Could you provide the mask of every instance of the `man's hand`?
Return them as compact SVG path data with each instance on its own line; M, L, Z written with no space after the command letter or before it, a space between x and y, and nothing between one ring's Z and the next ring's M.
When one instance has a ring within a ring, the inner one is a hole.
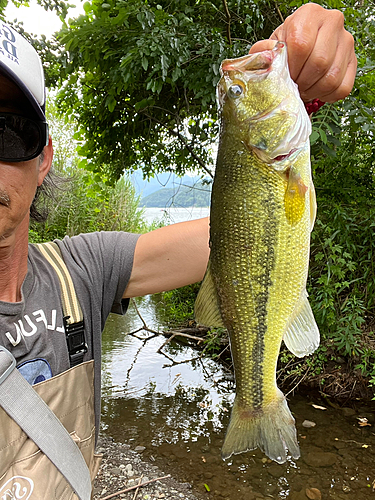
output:
M274 44L273 40L285 41L287 45L289 67L292 79L298 84L301 97L306 103L316 98L326 102L334 102L347 96L352 89L356 73L357 61L354 51L354 40L352 36L344 27L344 16L339 10L328 10L314 3L304 5L287 18L284 23L275 30L270 39L258 42L251 48L250 53L257 52L273 48Z

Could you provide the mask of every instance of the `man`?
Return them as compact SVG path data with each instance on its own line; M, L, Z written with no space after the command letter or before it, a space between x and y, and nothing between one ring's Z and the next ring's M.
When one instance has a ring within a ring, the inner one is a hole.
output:
M67 324L63 317L62 302L64 291L55 269L38 247L28 245L29 212L37 187L41 186L51 166L53 153L44 114L45 96L43 71L37 54L25 40L4 23L0 23L0 354L16 360L18 370L9 370L0 382L0 407L3 389L16 372L17 391L11 397L22 402L30 390L22 382L26 380L49 406L62 422L80 448L93 480L99 465L94 449L100 414L100 336L110 310L123 314L128 298L176 288L203 279L209 255L209 224L205 219L168 226L140 236L122 233L97 233L68 238L56 243L74 285L84 318L84 340L78 364L73 351L68 348L66 336ZM291 74L306 102L318 98L324 101L333 102L346 96L352 88L356 70L353 39L345 28L341 12L326 10L316 4L307 4L300 8L279 27L268 41L257 42L251 52L271 48L278 39L287 42ZM28 403L30 408L20 423L10 409L0 411L0 495L18 490L32 494L35 499L85 498L85 491L79 492L74 479L68 480L61 471L66 465L54 461L43 447L45 442L54 440L54 432L47 440L43 434L48 417L34 418L34 405ZM23 433L23 423L33 419L33 427ZM65 455L66 449L62 446L59 455ZM42 437L30 439L34 432Z

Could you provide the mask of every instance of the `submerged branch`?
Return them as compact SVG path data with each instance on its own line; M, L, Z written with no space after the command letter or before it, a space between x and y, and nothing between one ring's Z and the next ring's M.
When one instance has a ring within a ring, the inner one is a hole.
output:
M186 338L193 340L198 341L198 345L205 340L203 339L205 338L193 336L189 334L184 333L181 331L175 331L169 330L171 331L164 331L163 333L166 335L172 335L172 336L169 340L168 338L168 343L172 338L173 337L178 336Z

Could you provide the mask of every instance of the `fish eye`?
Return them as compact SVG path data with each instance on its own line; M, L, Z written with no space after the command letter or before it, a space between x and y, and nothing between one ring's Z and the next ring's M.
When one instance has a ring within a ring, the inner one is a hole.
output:
M228 89L228 94L230 98L236 99L240 97L243 94L244 90L243 86L237 83L236 84L232 84Z

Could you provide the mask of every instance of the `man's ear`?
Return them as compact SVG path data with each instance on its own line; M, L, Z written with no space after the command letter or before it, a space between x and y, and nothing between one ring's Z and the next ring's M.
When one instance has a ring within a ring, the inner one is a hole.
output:
M49 137L49 141L48 145L44 147L41 158L41 162L39 166L38 185L39 186L42 184L44 179L48 173L51 167L53 158L53 146L51 137Z

